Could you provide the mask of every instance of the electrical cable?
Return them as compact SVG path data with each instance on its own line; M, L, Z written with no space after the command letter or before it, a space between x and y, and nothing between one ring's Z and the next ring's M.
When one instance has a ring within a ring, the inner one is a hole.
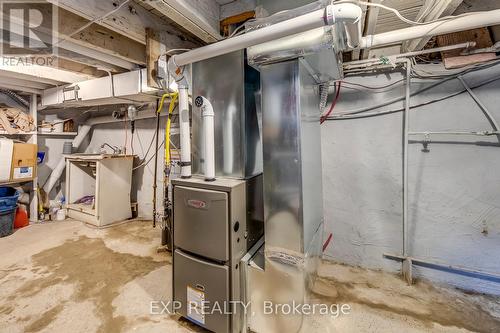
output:
M128 125L127 116L127 112L125 112L124 118L124 122L125 140L124 152L125 154L127 153L128 137Z
M470 72L494 66L500 63L500 60L495 62L485 64L487 65L469 68L458 73L454 73L449 75L445 75L441 80L411 93L411 96L417 95L425 91L429 90L446 82L450 80L455 79L459 76ZM335 116L339 119L345 115L350 115L362 113L385 106L404 100L406 98L403 96L390 99L378 105L374 106L369 106L349 111L339 113ZM396 110L392 112L397 112Z
M141 146L142 151L144 155L144 156L139 163L140 164L144 163L148 157L150 151L152 147L156 137L158 134L155 129L155 132L152 137L149 145L147 150L145 154L144 151L141 140L140 141L140 136L138 133L138 139L139 143ZM176 104L172 112L176 109L178 105ZM172 121L174 118L175 117L172 117ZM137 132L138 132L137 128L136 131ZM175 145L174 148L176 148Z
M359 113L344 113L337 115L329 117L325 120L341 120L358 119L390 114L404 111L406 109L404 108L399 108L390 110L386 110L373 112ZM465 88L461 90L435 99L410 106L410 109L414 109L448 99L454 97L463 93L467 91ZM482 82L470 88L475 89L493 82L500 80L500 76L487 80ZM370 109L376 109L382 106L375 106ZM414 96L415 92L411 95Z
M170 53L175 52L180 52L180 53L189 51L192 49L182 48L173 48L175 49L170 49L163 53L158 56L157 61L161 58L161 57L170 55Z
M338 83L336 90L336 94L334 99L331 105L329 110L325 114L320 117L320 124L324 123L325 120L329 117L338 101L340 96L341 86L342 82L340 81L339 81L335 83L337 84Z
M144 146L141 139L141 134L140 136L138 129L137 132L137 140L139 144L139 146L141 150L142 155L145 157L146 155L144 153ZM137 164L141 164L145 162L146 160L146 158L144 158ZM149 172L152 177L153 175L152 171L148 168L148 172ZM155 136L156 135L153 135L153 141Z
M131 138L130 142L131 150L132 155L134 155L134 141L135 125L135 121L131 121Z
M419 22L411 20L403 16L397 9L383 5L379 3L375 3L363 1L345 0L334 2L335 4L346 3L353 3L355 4L376 7L389 11L393 13L402 21L410 25L426 25L432 23L447 21L467 16L474 14L475 13L465 13L460 15L452 16L447 16L439 18L434 20L423 22Z
M350 82L348 81L342 81L342 85L343 83L344 85L344 88L350 88L345 86L345 85L359 87L371 90L380 90L392 87L404 81L406 79L402 79L398 80L389 84L381 86L369 86L357 83Z
M465 74L474 71L478 70L492 67L500 64L500 59L496 58L484 63L476 64L462 68L457 71L448 70L444 71L428 71L422 68L423 67L418 65L416 66L412 66L412 77L427 79L447 77L448 76L456 76ZM422 73L417 73L420 71Z
M143 159L143 163L142 161L137 167L133 168L133 170L136 170L140 168L149 164L152 159L156 156L159 150L159 147L156 151L147 162L144 162L146 159L152 145L155 139L158 135L158 130L156 130L151 142L150 147L149 147L147 152ZM171 97L176 95L176 93L166 93L162 95L162 96L159 103L158 102L158 107L155 114L159 114L163 108L164 102L167 97ZM164 139L162 143L160 147L165 143ZM175 110L175 108L171 111Z
M161 144L158 147L158 148L154 154L145 162L141 164L140 164L132 169L134 171L141 168L146 166L150 163L160 150L163 146L165 143L164 139Z
M245 27L245 23L243 23L236 28L235 29L227 38L230 38L240 34L240 33L244 33L244 31L239 33L238 33L241 29Z

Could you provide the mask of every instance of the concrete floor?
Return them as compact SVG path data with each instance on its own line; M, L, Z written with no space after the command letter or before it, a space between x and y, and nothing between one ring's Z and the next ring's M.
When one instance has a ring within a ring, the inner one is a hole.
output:
M0 241L0 332L198 332L203 331L176 316L150 315L150 301L171 299L171 277L170 256L166 253L157 253L156 248L159 243L158 231L152 229L150 222L131 222L102 230L93 229L77 221L66 221L29 226ZM325 262L320 269L321 278L315 287L315 302L349 304L352 309L350 314L336 318L318 315L306 318L303 332L500 332L500 299L487 296L466 294L456 290L433 286L423 282L409 288L398 276Z

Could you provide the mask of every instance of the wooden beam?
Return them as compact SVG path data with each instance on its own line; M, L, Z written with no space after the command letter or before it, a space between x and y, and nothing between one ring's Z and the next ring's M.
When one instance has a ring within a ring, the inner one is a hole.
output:
M38 89L29 87L25 85L18 85L12 84L8 82L3 82L3 79L0 78L0 87L6 89L23 92L27 93L31 93L42 94L43 90Z
M220 7L215 0L164 0L160 1L144 1L141 3L156 10L163 15L207 43L214 42L222 39L219 30Z
M242 24L247 20L255 18L255 11L246 11L226 18L220 21L220 30L225 38L231 34L230 29L231 25L236 25L240 26Z
M165 44L173 48L194 48L201 44L191 36L181 31L181 29L161 18L135 2L131 1L119 10L105 18L104 20L97 22L100 25L145 45L146 43L146 27L152 28L158 31L164 31L166 37ZM103 16L116 9L116 6L123 1L113 0L48 0L59 7L69 11L88 20L93 20ZM138 1L141 3L147 3L152 1Z
M480 28L437 36L437 42L438 46L446 46L472 41L476 42L475 48L480 49L491 47L493 44L488 28ZM450 51L442 52L443 63L447 69L458 68L486 61L492 60L496 58L495 52L466 55L461 55L462 50L454 50Z
M7 62L3 62L4 57L0 57L0 76L34 81L48 84L54 86L64 83L73 83L83 81L92 78L91 76L79 73L76 73L51 67L34 65L18 65Z
M59 50L60 52L56 55L42 55L44 64L43 65L68 71L80 73L92 77L100 77L107 73L99 70L95 67L103 67L107 65L94 59L87 58L75 53L64 50ZM0 60L3 65L15 64L16 57L4 56L6 57L0 57ZM123 72L123 70L117 67L113 67L110 71L117 73ZM23 49L26 54L30 54L33 50ZM5 43L0 43L0 47L5 48Z
M77 72L85 75L91 78L95 78L104 76L109 75L105 72L99 70L94 67L90 66L77 62L59 57L56 61L56 65L58 69L67 70L65 71Z
M238 0L230 2L228 0L227 3L220 5L220 21L231 16L237 15L237 14L249 11L254 11L257 6L256 0Z
M424 4L421 8L419 13L417 16L419 22L427 22L432 21L441 17L452 15L459 6L464 0L426 0ZM403 43L403 48L402 52L408 52L420 50L424 48L431 38L432 37L426 37L418 39ZM428 10L428 8L435 8L435 10Z
M105 53L107 53L136 64L142 65L146 65L145 45L136 41L107 28L96 24L92 24L87 28L71 37L68 37L76 31L90 22L90 21L69 11L63 9L59 9L58 14L58 39L61 40L70 38L74 43L87 47L90 47Z
M105 68L112 67L118 67L129 70L136 69L138 65L134 62L126 59L122 56L117 56L115 51L97 47L90 43L84 42L62 35L55 42L53 48L56 54L59 53L72 52L83 56L89 59L94 59L103 64ZM54 32L52 29L40 28L37 31L37 37L43 40L50 41L54 39ZM10 20L10 26L15 28L10 32L11 36L17 31L24 31L26 22L17 20ZM43 50L37 53L37 55L42 56L44 52ZM26 53L29 54L34 54L33 49ZM26 37L17 35L21 38L25 38Z
M156 63L162 51L161 50L160 33L152 29L148 28L146 30L147 45L146 43L147 57L147 86L155 88L159 88L158 84L156 80L157 75L156 68Z
M79 53L63 49L59 49L57 55L57 59L63 59L89 67L94 67L97 71L97 68L106 69L114 73L121 73L126 71L124 68L113 65L107 62L102 61L91 57L79 54Z

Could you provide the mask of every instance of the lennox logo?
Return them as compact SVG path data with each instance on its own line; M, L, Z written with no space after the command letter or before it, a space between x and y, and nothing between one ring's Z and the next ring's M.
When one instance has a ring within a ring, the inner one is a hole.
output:
M54 5L46 1L36 0L28 1L0 0L1 10L2 43L1 50L4 65L43 65L41 66L53 65L54 58L55 26L58 23L56 14L57 10Z
M191 199L187 201L187 205L194 208L199 209L201 209L206 208L207 204L205 201Z

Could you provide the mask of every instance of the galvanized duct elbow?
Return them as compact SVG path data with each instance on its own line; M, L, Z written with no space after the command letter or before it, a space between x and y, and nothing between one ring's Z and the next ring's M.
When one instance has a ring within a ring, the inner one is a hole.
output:
M330 24L340 23L343 24L346 33L347 45L350 48L356 48L359 46L361 39L361 27L362 9L357 5L353 3L343 3L339 4L335 4L326 8L327 12L327 19Z

